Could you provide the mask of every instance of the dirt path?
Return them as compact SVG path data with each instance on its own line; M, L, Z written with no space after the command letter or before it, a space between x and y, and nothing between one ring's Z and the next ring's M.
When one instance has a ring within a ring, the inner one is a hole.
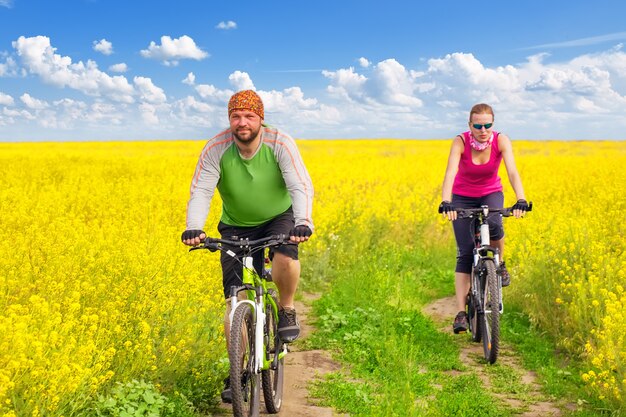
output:
M301 337L290 348L289 353L285 359L285 370L283 398L283 404L279 414L267 414L262 400L261 407L261 416L295 417L338 417L343 415L335 412L330 408L317 406L315 400L309 397L307 386L311 382L327 373L340 369L340 365L332 361L329 353L321 350L304 350L302 341L306 339L313 329L309 323L308 316L310 309L309 304L315 297L305 294L305 302L296 302L296 308L301 328ZM232 408L227 404L222 404L224 411L223 415L232 415Z
M540 390L540 386L536 381L536 375L532 372L525 369L520 365L518 356L504 343L500 349L497 363L507 368L510 372L518 375L524 391L524 395L501 393L494 394L511 408L520 410L520 417L554 417L561 416L562 412L555 402L550 401ZM490 374L483 356L482 343L472 343L469 335L454 335L459 338L460 360L467 368L467 372L473 372L482 380L486 387L493 388ZM423 308L423 313L429 316L440 325L440 330L452 334L452 320L457 312L454 297L447 297L437 301ZM455 374L462 373L455 370Z
M289 354L286 358L285 389L284 402L279 416L290 417L331 417L340 415L329 408L321 407L316 405L314 400L308 397L307 384L329 372L340 370L340 365L332 361L328 352L319 350L304 350L301 343L297 343L292 346ZM295 302L301 327L301 340L306 339L313 329L308 323L309 308L308 303L315 298L305 295L305 302Z
M332 361L328 352L320 350L306 350L302 341L306 339L313 329L308 320L309 306L314 297L305 294L305 302L296 302L301 329L301 339L293 344L286 358L284 395L281 412L273 416L286 417L347 417L328 408L317 406L315 399L309 397L307 385L327 373L341 369L340 365ZM541 391L534 373L523 368L514 352L505 344L501 346L498 361L499 367L505 367L510 373L518 375L522 388L522 394L501 392L493 387L491 373L483 357L482 344L471 342L469 335L457 335L457 340L460 350L460 360L467 369L463 371L452 371L456 375L467 373L474 373L482 380L486 387L511 408L518 411L520 417L560 417L562 412L557 403L547 398ZM446 297L424 307L423 312L434 320L443 332L452 333L451 321L456 313L454 297ZM232 415L231 406L222 403L223 415ZM261 416L271 416L265 412L264 405L261 403Z

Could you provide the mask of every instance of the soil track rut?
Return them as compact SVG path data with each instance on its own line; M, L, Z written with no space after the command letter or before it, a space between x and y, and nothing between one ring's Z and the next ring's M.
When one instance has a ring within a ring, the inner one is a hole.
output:
M512 408L523 410L519 415L523 417L557 417L563 414L555 402L551 401L541 392L534 373L523 368L520 364L519 359L514 352L505 344L501 343L498 363L511 369L511 371L521 375L521 382L525 387L527 392L523 399L513 394L496 393L495 395ZM454 335L464 340L459 341L460 353L460 361L469 369L462 372L473 372L480 378L488 389L492 388L492 383L486 367L490 366L484 361L482 343L472 343L469 335ZM454 296L438 300L424 307L423 312L432 318L434 322L440 325L440 330L452 334L452 321L457 312ZM455 370L454 374L463 373Z

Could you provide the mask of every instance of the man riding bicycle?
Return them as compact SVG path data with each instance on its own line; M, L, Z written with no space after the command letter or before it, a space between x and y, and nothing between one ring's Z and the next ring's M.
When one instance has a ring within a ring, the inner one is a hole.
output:
M294 298L300 275L300 264L298 258L298 243L308 240L313 232L312 211L313 189L311 180L294 140L284 132L264 124L264 105L258 94L250 89L235 93L229 100L228 111L230 127L209 140L202 151L192 180L187 211L186 229L181 238L184 244L191 246L199 245L207 236L203 230L215 189L219 190L222 201L222 213L218 228L222 238L229 239L233 237L254 239L277 234L287 234L295 244L278 246L269 253L272 260L272 279L279 291L279 309L278 336L286 343L293 342L299 336L300 330L294 305ZM223 280L223 288L227 306L224 321L225 334L228 344L230 302L229 298L231 286L241 285L242 266L233 258L222 252L221 261ZM225 380L226 386L221 398L226 402L230 402L229 382ZM262 272L263 260L261 253L254 265L258 272Z

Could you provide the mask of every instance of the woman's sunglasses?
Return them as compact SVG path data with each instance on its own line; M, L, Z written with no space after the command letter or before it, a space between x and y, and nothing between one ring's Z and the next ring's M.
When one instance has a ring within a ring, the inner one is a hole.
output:
M478 130L482 130L483 126L486 129L490 129L493 125L493 123L489 123L485 124L472 124L472 127Z

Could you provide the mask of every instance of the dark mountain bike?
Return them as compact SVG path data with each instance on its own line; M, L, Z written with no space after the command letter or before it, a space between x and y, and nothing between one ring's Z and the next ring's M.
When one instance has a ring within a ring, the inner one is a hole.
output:
M274 235L256 240L240 239L236 237L229 239L206 238L204 245L190 249L207 249L213 252L219 250L238 260L243 265L242 286L231 286L231 301L229 349L230 373L233 412L236 417L259 416L261 385L265 404L268 413L274 414L279 412L282 404L284 369L284 358L287 353L287 345L282 342L278 336L278 292L267 284L271 279L271 270L266 265L260 275L253 266L253 255L268 248L290 243L288 235ZM240 249L239 256L231 249Z
M490 208L486 205L479 208L456 208L458 218L473 218L471 228L474 238L475 246L473 252L474 259L471 277L471 287L467 297L466 306L471 334L473 342L483 342L484 357L491 364L495 363L499 352L500 336L500 316L503 312L502 285L502 279L500 273L500 254L498 249L490 245L490 237L488 219L489 214L498 214L504 217L513 216L513 208ZM532 203L529 203L528 211L532 211Z

